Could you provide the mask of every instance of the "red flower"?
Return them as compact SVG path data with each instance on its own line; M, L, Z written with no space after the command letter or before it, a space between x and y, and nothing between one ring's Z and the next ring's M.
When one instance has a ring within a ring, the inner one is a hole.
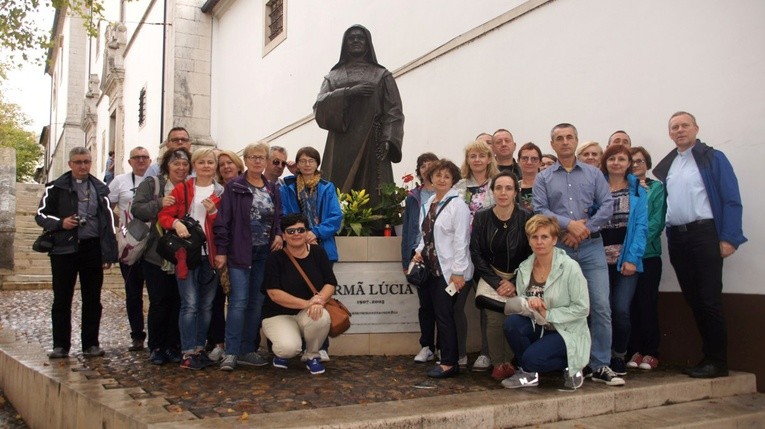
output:
M413 174L409 173L408 173L403 176L402 177L403 183L406 184L414 180L414 178Z

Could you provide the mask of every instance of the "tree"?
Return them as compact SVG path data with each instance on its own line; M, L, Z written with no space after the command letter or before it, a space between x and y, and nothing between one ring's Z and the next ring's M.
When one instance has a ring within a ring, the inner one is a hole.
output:
M16 180L20 182L31 180L33 177L42 155L42 149L37 143L35 134L23 128L29 125L30 121L21 111L18 105L11 103L5 102L0 94L0 147L11 147L16 149Z
M51 33L49 28L40 28L35 18L35 13L43 8L49 8L53 7L57 9L65 8L69 12L84 18L84 24L90 36L97 36L97 23L102 18L103 10L103 0L0 0L0 51L8 52L11 60L16 61L15 54L20 54L23 61L34 59L41 61L44 57L44 49L50 46Z

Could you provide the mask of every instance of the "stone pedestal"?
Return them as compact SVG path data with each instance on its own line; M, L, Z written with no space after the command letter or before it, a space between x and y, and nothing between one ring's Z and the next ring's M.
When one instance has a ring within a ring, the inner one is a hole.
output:
M16 192L15 188L16 180L16 149L3 147L0 150L0 270L13 270L14 266L14 255L13 250L14 236L16 228L15 222L16 206Z
M351 319L352 327L347 333L331 340L330 353L338 355L388 355L415 354L420 350L418 313L419 302L416 288L406 281L401 264L401 237L336 237L339 259L334 268L338 283L335 297L343 302L354 315ZM470 290L465 310L468 321L467 352L477 351L480 346L480 326L478 312L474 305L474 293Z

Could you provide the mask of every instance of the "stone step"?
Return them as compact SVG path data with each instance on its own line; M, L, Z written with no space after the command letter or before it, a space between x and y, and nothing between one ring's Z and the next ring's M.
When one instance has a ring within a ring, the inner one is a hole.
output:
M674 404L627 412L604 415L540 425L528 426L527 429L601 429L624 428L667 428L721 429L756 428L765 427L765 394L747 394L736 396L702 400L679 404Z

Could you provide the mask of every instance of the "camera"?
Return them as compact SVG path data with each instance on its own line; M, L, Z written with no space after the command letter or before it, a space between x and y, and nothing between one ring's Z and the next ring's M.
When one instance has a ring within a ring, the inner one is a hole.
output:
M79 215L74 215L73 219L74 218L78 223L78 227L83 227L87 225L87 220L79 217Z

